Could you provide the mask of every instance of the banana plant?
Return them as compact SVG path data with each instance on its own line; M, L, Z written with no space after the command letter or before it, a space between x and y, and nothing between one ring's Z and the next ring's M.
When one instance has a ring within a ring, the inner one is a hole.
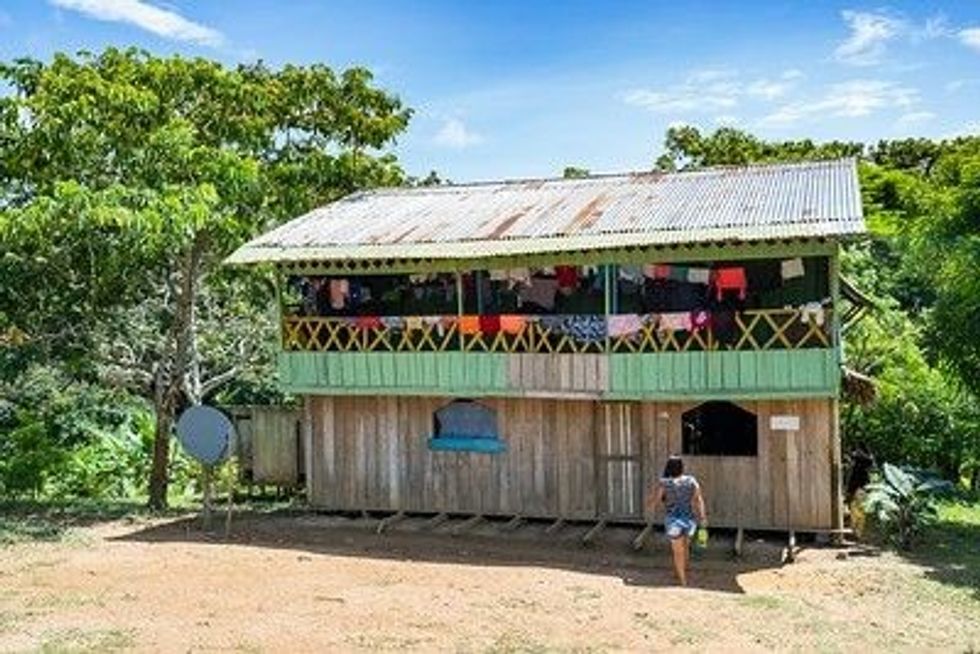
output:
M866 487L865 510L874 517L880 528L899 549L907 550L911 548L916 537L936 516L935 498L937 494L951 490L953 485L949 482L922 472L885 463L882 468L882 477Z

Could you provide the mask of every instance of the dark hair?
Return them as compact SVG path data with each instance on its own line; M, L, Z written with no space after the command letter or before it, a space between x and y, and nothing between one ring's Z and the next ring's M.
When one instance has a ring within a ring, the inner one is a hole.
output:
M681 457L675 455L671 455L666 462L663 475L666 478L675 478L681 476L684 471L684 466Z

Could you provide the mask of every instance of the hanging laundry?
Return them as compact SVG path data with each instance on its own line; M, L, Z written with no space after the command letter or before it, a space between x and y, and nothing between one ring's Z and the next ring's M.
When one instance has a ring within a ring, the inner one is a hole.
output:
M721 342L727 344L731 344L736 341L738 334L737 324L734 311L728 310L714 310L711 314L711 326L712 332L716 339Z
M390 330L401 330L405 321L402 317L392 316L381 317L381 322L384 327Z
M465 315L458 318L459 330L461 334L466 334L471 335L480 333L480 316L476 315Z
M350 293L350 285L348 279L331 279L330 284L330 306L335 310L342 310L345 306Z
M430 279L431 275L424 273L414 274L409 275L409 279L410 283L415 284L421 284L425 283Z
M643 330L643 321L639 314L620 314L618 315L609 315L607 321L607 332L610 337L634 336Z
M662 332L683 331L690 331L692 327L691 313L687 312L669 312L669 313L660 313L658 323L658 331Z
M421 317L417 316L405 317L404 327L408 331L415 331L423 329L423 321Z
M739 299L745 300L747 289L747 283L744 267L731 267L729 268L721 268L715 269L712 273L712 283L716 291L717 300L721 301L722 297L725 292L737 292Z
M574 289L578 284L578 269L574 266L562 265L555 267L555 274L559 289Z
M670 267L670 271L667 277L673 281L688 282L688 268L685 266L679 266L675 265Z
M602 341L606 338L606 322L603 316L595 315L566 315L559 328L560 331L567 334L576 340L583 342L591 343Z
M513 334L519 334L525 329L527 321L525 316L508 314L500 316L500 328L504 333Z
M642 280L643 272L641 266L633 265L620 265L618 272L618 276L620 280L632 282L636 283Z
M823 326L825 322L825 311L823 305L819 302L809 302L799 307L800 315L800 321L805 324L809 324L810 320L818 326Z
M802 258L795 258L781 261L781 275L784 280L797 278L805 276L805 270Z
M443 336L446 330L445 323L445 317L441 316L425 316L421 318L424 325L430 328L434 328L438 336Z
M698 332L706 329L710 326L711 318L711 314L705 310L698 310L691 312L690 317L692 331Z
M656 279L658 264L645 264L642 268L643 276L650 279Z
M499 270L489 270L489 279L493 281L504 281L508 279L508 271L503 269Z
M533 303L546 310L553 310L555 303L555 298L558 288L558 281L554 279L536 277L531 279L530 285L521 288L519 292L519 297L522 303L527 302Z
M526 284L530 283L531 277L530 270L524 266L519 268L512 268L507 271L507 274L510 281L517 284Z
M696 268L692 267L687 270L687 281L693 283L704 284L708 284L710 280L710 268Z
M357 328L362 330L379 329L383 327L383 324L379 316L361 316L356 318L354 323Z
M555 268L550 266L545 266L537 269L537 272L542 275L546 275L553 276L555 273Z
M479 329L482 333L490 335L498 333L501 329L501 319L499 315L481 315L479 318Z

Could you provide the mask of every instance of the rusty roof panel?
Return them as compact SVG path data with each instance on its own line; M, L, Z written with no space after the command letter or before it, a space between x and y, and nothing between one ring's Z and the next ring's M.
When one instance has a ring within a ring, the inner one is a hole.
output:
M604 247L845 236L865 231L855 161L847 160L723 168L668 174L626 174L583 178L471 184L436 187L381 189L353 194L293 220L249 242L228 259L233 263L308 259L441 258L529 254Z

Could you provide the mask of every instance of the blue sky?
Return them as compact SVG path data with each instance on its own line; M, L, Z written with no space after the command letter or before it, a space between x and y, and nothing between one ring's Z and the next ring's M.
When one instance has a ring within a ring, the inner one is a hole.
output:
M454 181L556 175L568 164L602 172L648 168L659 150L667 126L685 122L707 129L730 124L768 138L856 139L865 141L912 135L943 137L980 131L980 2L861 4L857 2L669 2L612 0L551 2L517 1L432 1L114 0L6 0L0 4L0 60L26 55L45 59L54 52L136 45L154 52L206 56L232 64L260 58L270 64L323 62L336 68L362 64L374 70L379 81L417 111L411 125L395 148L408 173L424 174L432 168Z

